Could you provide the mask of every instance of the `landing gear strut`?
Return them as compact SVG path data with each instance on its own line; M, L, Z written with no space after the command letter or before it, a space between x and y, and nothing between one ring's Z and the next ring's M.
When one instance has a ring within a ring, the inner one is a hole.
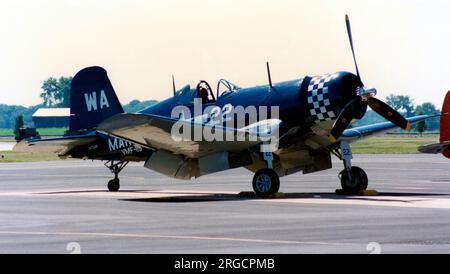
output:
M115 178L110 180L107 185L109 191L111 192L115 192L119 191L120 187L120 181L118 177L118 174L126 167L129 162L127 161L117 161L111 160L107 162L106 161L105 166L113 173L114 173Z
M340 153L334 153L343 161L345 169L340 172L339 175L341 182L342 189L346 192L352 193L356 193L363 190L366 190L368 186L368 179L367 175L364 170L358 167L352 165L351 161L353 157L352 156L352 152L349 143L345 141L341 141L340 146Z
M257 196L263 198L267 198L271 195L278 192L280 185L280 180L278 175L273 169L272 161L273 163L273 155L271 151L264 151L264 159L267 163L267 168L264 168L256 172L253 178L253 184L252 182L253 189Z

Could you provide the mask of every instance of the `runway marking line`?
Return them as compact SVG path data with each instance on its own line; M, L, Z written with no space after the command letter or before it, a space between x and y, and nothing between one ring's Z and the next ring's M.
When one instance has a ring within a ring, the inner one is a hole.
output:
M403 207L404 208L420 208L443 209L450 209L450 199L442 198L425 198L413 197L377 196L360 197L358 196L353 196L342 199L335 199L323 197L319 198L312 198L292 199L292 198L273 200L266 200L272 202L284 203L303 204L332 205L348 205L371 206Z
M32 231L0 231L0 235L18 235L41 236L67 236L90 237L105 237L128 238L155 239L166 239L189 240L219 241L234 242L260 243L267 244L280 244L293 245L297 244L308 245L334 245L338 246L345 245L353 245L358 243L336 243L313 241L302 241L280 240L253 239L245 238L218 237L208 236L187 236L165 235L151 234L117 233L82 232L54 232Z

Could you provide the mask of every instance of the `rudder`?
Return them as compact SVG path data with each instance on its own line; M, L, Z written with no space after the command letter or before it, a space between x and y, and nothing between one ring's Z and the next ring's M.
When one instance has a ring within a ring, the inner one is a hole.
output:
M71 84L70 113L71 111L69 132L88 129L93 129L105 119L117 114L124 112L116 94L108 77L105 69L95 66L97 67L88 67L78 72L73 79Z

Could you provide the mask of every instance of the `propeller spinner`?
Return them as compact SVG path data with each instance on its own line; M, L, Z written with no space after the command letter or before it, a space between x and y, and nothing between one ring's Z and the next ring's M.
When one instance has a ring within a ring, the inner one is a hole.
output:
M359 109L366 109L367 105L378 114L402 129L409 130L411 129L410 123L400 114L385 103L379 100L374 97L377 93L376 89L365 87L361 79L356 59L353 42L349 17L345 16L347 31L355 66L360 85L357 89L357 96L346 105L340 113L334 124L329 136L330 140L334 143L338 139L356 116Z

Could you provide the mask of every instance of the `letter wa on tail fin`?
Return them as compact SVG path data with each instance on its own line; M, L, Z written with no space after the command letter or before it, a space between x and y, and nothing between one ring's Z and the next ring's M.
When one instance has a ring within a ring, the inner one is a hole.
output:
M71 84L70 113L71 111L70 122L70 132L87 129L92 129L105 119L117 114L124 112L122 107L107 75L106 70L100 67L88 67L78 72L73 79Z

